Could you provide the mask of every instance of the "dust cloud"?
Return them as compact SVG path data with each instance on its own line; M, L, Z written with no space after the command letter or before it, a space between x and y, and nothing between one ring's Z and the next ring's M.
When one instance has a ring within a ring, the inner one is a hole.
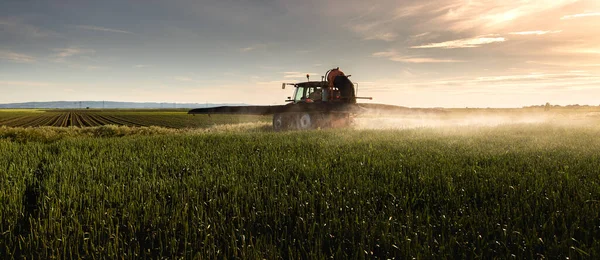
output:
M566 126L581 126L598 125L600 122L600 112L582 112L574 111L548 112L542 111L536 112L513 110L515 111L497 111L499 110L487 111L484 109L474 109L473 111L463 110L438 110L426 112L405 112L395 113L375 111L371 111L357 115L354 119L353 125L357 129L396 129L429 128L466 127L490 127L511 125L536 124L548 124Z

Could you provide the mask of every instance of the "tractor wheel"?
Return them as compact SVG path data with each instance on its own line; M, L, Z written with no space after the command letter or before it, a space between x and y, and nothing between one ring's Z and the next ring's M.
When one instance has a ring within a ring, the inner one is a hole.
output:
M285 121L287 121L285 116L282 114L274 114L273 119L273 130L279 132L277 131L281 131L286 130L287 126L290 123Z
M300 130L307 130L312 128L313 126L312 118L310 114L306 113L300 113L297 119L297 128Z

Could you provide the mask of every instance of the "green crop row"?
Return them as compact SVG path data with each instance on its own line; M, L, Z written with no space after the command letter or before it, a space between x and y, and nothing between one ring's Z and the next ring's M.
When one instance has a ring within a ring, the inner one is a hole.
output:
M542 124L529 124L497 127L466 127L395 130L337 130L273 133L252 125L256 131L200 131L153 128L156 132L148 135L135 131L150 131L139 127L13 129L0 128L5 137L0 139L0 255L10 258L175 258L330 258L448 258L459 259L482 258L600 258L600 143L598 126L576 127ZM26 141L27 135L35 136L46 130L60 137ZM90 129L101 129L112 134L89 134Z

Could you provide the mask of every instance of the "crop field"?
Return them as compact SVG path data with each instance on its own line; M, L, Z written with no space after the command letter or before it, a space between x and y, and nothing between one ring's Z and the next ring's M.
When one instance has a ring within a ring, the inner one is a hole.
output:
M272 133L267 118L249 118L240 124L228 116L217 120L232 120L234 124L216 124L213 117L193 117L198 128L172 127L120 126L70 127L0 127L0 256L7 258L175 258L208 259L220 258L267 259L372 259L470 259L474 258L527 259L598 259L600 252L600 118L596 111L565 111L552 114L522 114L517 117L484 111L454 112L461 114L439 123L439 116L395 118L367 118L354 128ZM1 123L20 117L62 112L12 111L12 116L0 116ZM134 112L124 111L112 115L134 121Z
M205 127L217 124L254 122L259 121L270 122L271 118L262 116L250 116L212 115L209 117L206 115L196 116L188 115L186 110L28 110L24 109L20 110L13 110L5 109L0 111L0 126L19 127L35 127L44 126L67 127L84 127L108 125L139 126L157 126L171 128Z

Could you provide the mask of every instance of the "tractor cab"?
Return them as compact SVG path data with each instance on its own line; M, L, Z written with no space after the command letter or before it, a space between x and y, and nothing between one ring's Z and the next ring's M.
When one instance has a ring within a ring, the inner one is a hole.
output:
M332 101L340 101L340 91L334 88L333 93L333 97L329 94L328 83L325 81L311 81L313 82L291 83L284 83L283 87L285 88L285 85L293 85L295 89L293 97L288 97L287 102L300 103L316 103Z
M327 97L326 94L327 90L327 86L326 82L305 82L301 83L295 84L295 88L293 100L294 103L299 103L304 102L306 103L327 101Z
M356 103L356 99L370 99L372 98L356 97L356 92L358 85L349 80L350 75L346 75L337 68L329 70L323 77L321 81L309 81L309 76L307 73L307 81L299 83L282 83L282 89L285 89L286 85L293 85L295 89L293 97L288 97L287 102L291 102L291 104L306 103L348 103L352 104Z

